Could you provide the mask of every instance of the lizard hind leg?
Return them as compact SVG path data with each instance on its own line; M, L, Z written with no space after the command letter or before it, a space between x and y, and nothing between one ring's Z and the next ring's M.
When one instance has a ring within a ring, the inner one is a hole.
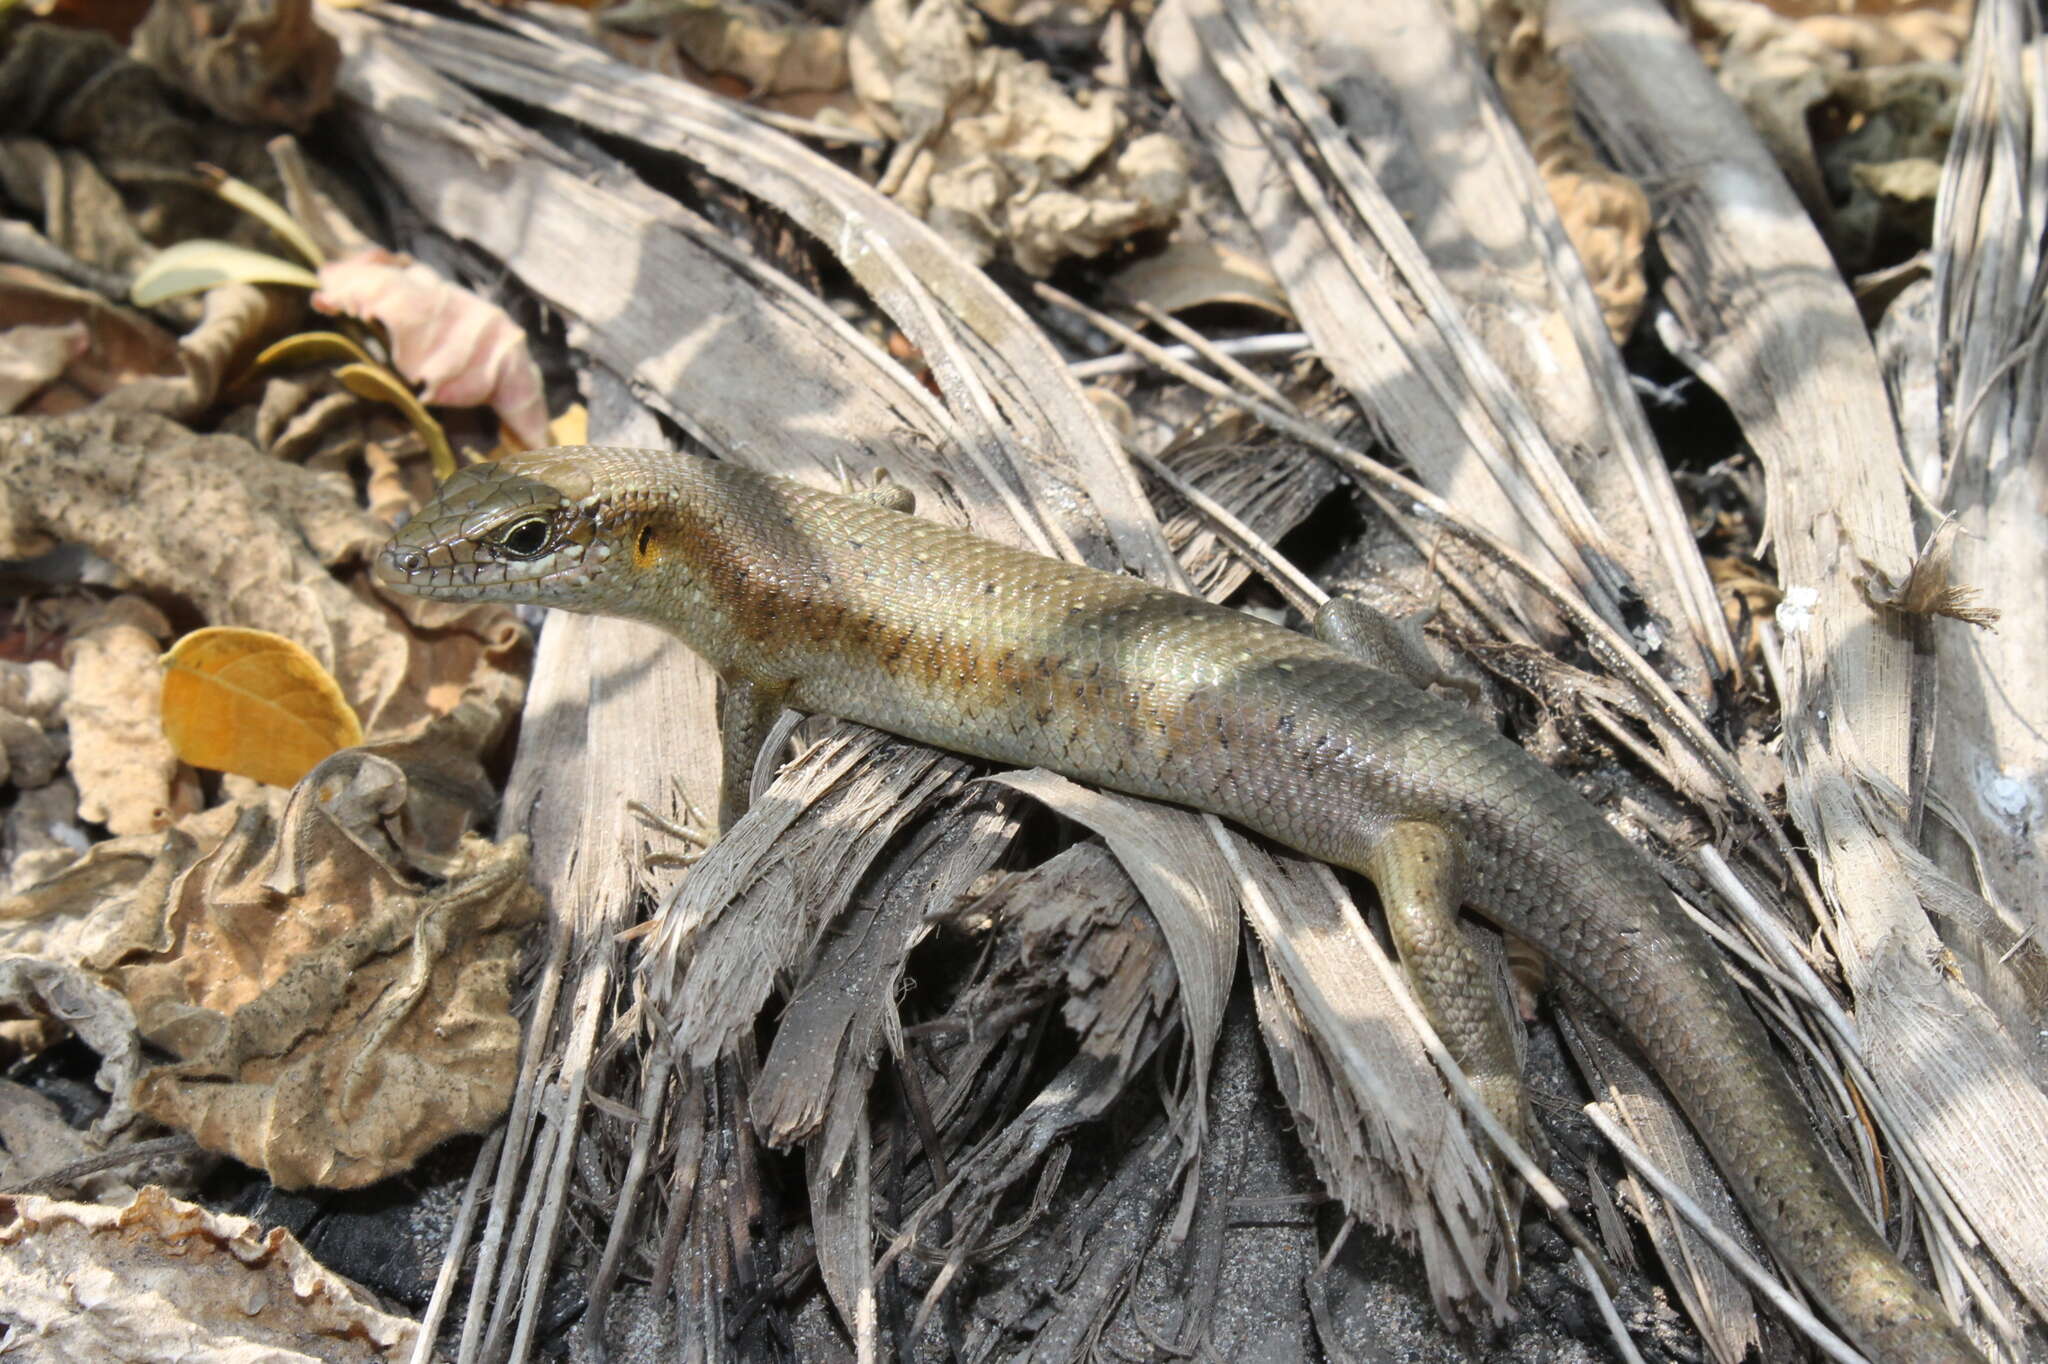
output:
M1499 997L1459 918L1463 884L1460 852L1450 831L1419 820L1398 824L1376 846L1367 871L1379 889L1407 975L1433 1024L1497 1118L1526 1146L1533 1131L1514 1049ZM1335 596L1323 603L1312 624L1316 637L1372 666L1395 674L1420 689L1434 685L1471 686L1445 674L1422 637L1420 615L1394 619L1356 597Z
M1516 1141L1529 1148L1535 1131L1519 1061L1495 979L1474 947L1459 913L1462 900L1462 853L1452 832L1438 824L1404 819L1380 834L1362 868L1377 888L1406 978L1432 1025L1494 1117ZM1508 1196L1504 1161L1493 1160L1497 1206L1512 1246L1518 1200Z

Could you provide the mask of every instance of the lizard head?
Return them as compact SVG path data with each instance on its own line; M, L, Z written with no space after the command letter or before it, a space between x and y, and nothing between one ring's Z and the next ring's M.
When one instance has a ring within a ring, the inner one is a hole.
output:
M612 552L607 502L589 468L566 451L538 450L509 459L462 469L444 483L434 498L404 525L377 558L373 571L380 582L413 595L449 600L521 602L605 611L606 565Z

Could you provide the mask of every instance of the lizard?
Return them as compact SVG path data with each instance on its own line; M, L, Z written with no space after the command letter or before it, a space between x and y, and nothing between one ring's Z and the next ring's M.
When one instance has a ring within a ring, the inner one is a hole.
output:
M1047 768L1106 788L1204 811L1373 882L1419 1002L1494 1110L1516 1128L1526 1111L1504 1021L1457 922L1467 907L1530 943L1605 1008L1666 1083L1766 1243L1856 1346L1884 1364L1960 1364L1983 1359L1934 1294L1905 1269L1843 1181L1812 1128L1760 1021L1736 992L1704 931L1678 911L1653 864L1559 776L1489 725L1343 646L1345 616L1326 608L1317 623L1333 643L1139 580L1014 549L909 513L903 500L839 494L692 453L557 446L458 471L377 557L376 577L403 592L450 600L525 603L652 622L702 656L720 675L725 780L720 825L738 816L759 744L782 709L840 717L979 759Z

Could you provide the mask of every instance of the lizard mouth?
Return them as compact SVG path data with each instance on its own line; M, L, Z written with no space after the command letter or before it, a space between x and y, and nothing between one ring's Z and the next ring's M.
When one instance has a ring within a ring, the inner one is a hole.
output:
M498 560L456 557L449 546L427 546L394 542L377 554L372 567L376 582L412 595L448 600L529 599L537 589L572 585L588 571L583 555L570 549L536 560Z

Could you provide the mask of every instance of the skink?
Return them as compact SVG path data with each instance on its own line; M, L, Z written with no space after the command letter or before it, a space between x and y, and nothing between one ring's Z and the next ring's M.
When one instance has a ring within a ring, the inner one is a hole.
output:
M1203 810L1374 881L1423 1005L1496 1110L1515 1123L1524 1111L1506 1035L1455 921L1465 905L1532 943L1611 1012L1685 1109L1761 1236L1855 1344L1880 1362L1954 1364L1982 1359L1939 1302L1901 1265L1836 1173L1755 1016L1734 992L1703 933L1678 913L1653 866L1553 773L1482 723L1344 649L1200 600L995 544L863 498L838 495L696 455L564 446L461 471L397 536L376 565L383 582L426 597L532 603L651 622L709 660L725 681L726 821L736 814L756 745L780 707L846 718L965 755L1052 769L1108 788Z

